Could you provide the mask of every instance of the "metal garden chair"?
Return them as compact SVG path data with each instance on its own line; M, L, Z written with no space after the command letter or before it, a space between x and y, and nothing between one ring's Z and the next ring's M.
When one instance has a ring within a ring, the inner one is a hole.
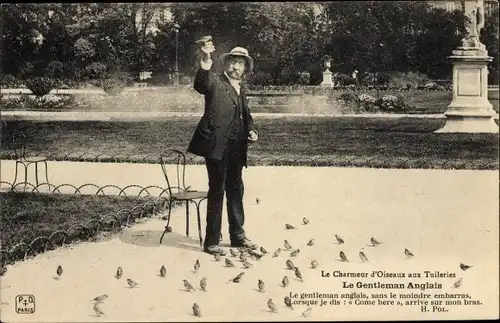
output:
M186 236L189 237L189 205L192 201L196 206L199 238L201 247L202 243L202 237L200 213L200 203L207 198L208 192L202 191L190 190L190 186L186 187L185 182L185 174L186 158L184 153L178 150L172 149L166 149L161 153L160 160L162 170L166 180L170 196L169 201L169 208L167 222L165 229L160 239L160 245L165 234L171 231L169 224L170 222L172 205L177 201L186 202ZM176 174L175 178L169 177L169 173L167 170L167 165L175 166L176 171L171 171L170 175ZM172 181L173 178L175 182Z
M27 181L28 169L30 165L34 164L35 168L35 175L36 185L39 186L38 171L38 163L44 163L45 167L45 172L46 184L50 187L48 176L47 158L43 156L26 156L26 138L24 134L18 131L14 131L12 139L11 147L13 148L16 162L16 166L15 177L12 187L13 187L17 181L18 171L18 165L22 165L24 168L24 183L26 188Z

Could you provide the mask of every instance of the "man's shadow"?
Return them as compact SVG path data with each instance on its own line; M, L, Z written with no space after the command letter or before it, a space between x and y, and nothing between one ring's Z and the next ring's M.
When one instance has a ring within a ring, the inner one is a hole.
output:
M142 231L127 230L119 235L119 240L125 243L127 243L145 247L159 247L160 239L164 231L140 230ZM175 232L170 232L165 234L161 243L161 247L165 246L200 252L203 251L199 244L199 239L196 237L186 237L186 235Z

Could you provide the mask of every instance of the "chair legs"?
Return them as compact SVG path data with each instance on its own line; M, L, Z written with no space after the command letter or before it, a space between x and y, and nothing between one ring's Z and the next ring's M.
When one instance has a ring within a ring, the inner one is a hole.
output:
M172 207L172 205L174 201L175 200L169 199L169 211L167 221L166 228L170 227L169 226Z
M16 162L15 177L13 183L12 182L12 186L13 188L16 182L17 182L18 170L18 165L20 164L17 160Z
M172 199L169 199L169 203L168 207L169 211L168 212L167 223L164 230L162 235L160 239L160 245L162 242L163 238L168 231L169 231L169 226L171 215L171 213L173 201Z
M29 164L26 165L22 164L25 166L24 170L25 168L24 182L25 186L24 184L24 191L26 191L27 181L27 176Z
M48 176L48 166L47 161L44 161L45 169L46 183L48 184L49 188L50 191L50 186Z
M14 182L12 183L12 187L14 187L16 182L17 182L18 172L18 166L21 165L24 167L24 181L21 183L24 183L24 189L26 192L26 187L28 183L27 180L28 173L28 169L31 164L34 164L35 168L35 178L36 186L40 185L39 184L38 169L38 162L34 162L26 164L20 161L16 161L16 166ZM50 183L48 177L48 168L47 161L42 161L44 162L45 170L45 174L46 182L48 186L50 192Z
M203 242L201 223L200 205L201 203L204 199L202 199L197 202L193 200L187 201L186 202L186 236L189 237L189 203L192 202L195 204L197 213L198 230L200 245L201 247ZM163 233L160 239L160 245L162 242L163 238L168 231L170 221L172 205L173 204L173 200L169 200L169 211L168 215L167 224Z
M207 198L203 198L198 201L199 202L193 201L191 202L195 203L197 212L197 217L198 231L199 235L200 247L202 246L203 241L201 224L200 205L202 201L206 199Z
M189 237L189 202L191 201L186 201L186 237Z
M24 167L24 181L19 183L24 183L24 191L26 191L27 181L27 173L29 164L27 165L19 161L16 161L16 165L15 176L14 180L12 184L12 188L13 190L17 181L18 175L18 166L21 165Z
M48 187L50 193L50 183L48 177L48 168L47 161L44 161L45 171L46 182Z
M35 177L36 185L38 186L39 183L38 178L38 163L35 163Z
M199 235L200 247L202 246L202 240L203 242L201 226L200 211L199 205L201 202L200 200L199 203L196 204L197 208L197 213L198 231Z

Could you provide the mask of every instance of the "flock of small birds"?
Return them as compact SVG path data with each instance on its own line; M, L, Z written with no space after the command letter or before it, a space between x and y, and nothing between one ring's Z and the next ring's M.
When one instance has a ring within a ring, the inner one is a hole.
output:
M251 260L259 260L270 253L264 247L260 246L259 251L245 248L229 249L230 257L223 256L216 254L213 255L215 261L220 262L224 257L224 266L230 268L235 268L235 262L230 258L239 259L244 269L248 269L253 267ZM288 240L283 240L283 248L279 247L273 252L271 258L278 258L282 252L289 252L289 258L298 257L300 253L300 249L294 249ZM97 317L106 316L99 306L108 298L108 294L103 294L96 297L92 300L94 313ZM298 281L303 282L303 276L301 271L294 263L291 259L287 259L285 263L287 269L293 272L295 277ZM226 283L240 283L245 276L245 272L243 271L234 277L229 279ZM271 313L275 313L279 310L271 297L267 302L267 307ZM202 314L200 306L195 302L192 306L192 312L194 316L201 318ZM187 292L196 292L195 287L185 278L183 282L184 287ZM257 284L257 291L264 294L266 290L265 283L262 279L258 279ZM207 278L203 277L199 282L200 291L207 292ZM289 309L294 310L290 296L284 296L284 305ZM118 280L122 278L124 273L123 269L120 265L113 276ZM163 264L159 270L158 276L162 278L167 278L167 269ZM140 285L130 278L126 278L126 282L129 288L135 288ZM55 280L59 280L62 276L64 271L60 264L56 270ZM200 270L201 266L200 260L196 259L192 272L197 274ZM289 278L286 274L282 279L281 286L285 289L289 284ZM344 251L339 251L339 260L343 262L349 261ZM404 253L405 257L409 259L416 257L409 249L405 248ZM369 262L368 258L364 252L360 250L359 257L362 262ZM372 237L370 241L371 246L376 247L383 243ZM345 242L343 238L337 234L334 235L338 245L343 245ZM316 269L319 265L318 260L312 260L310 264L310 269ZM301 315L308 318L312 311L312 307L308 307ZM461 263L459 268L464 271L468 270L474 266ZM298 228L288 223L284 225L286 230L295 230ZM460 287L463 279L459 278L452 286L456 288ZM305 245L314 247L315 239L310 239ZM307 225L311 222L305 217L302 219L303 225ZM6 267L2 267L1 272L2 276L6 273ZM260 199L257 199L257 205Z

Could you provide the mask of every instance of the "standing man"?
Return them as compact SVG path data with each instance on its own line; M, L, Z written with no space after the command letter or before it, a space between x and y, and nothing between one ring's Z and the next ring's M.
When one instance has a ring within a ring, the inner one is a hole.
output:
M240 247L254 249L258 247L247 238L243 227L245 218L243 204L244 185L242 179L242 172L243 166L247 167L247 156L248 142L255 142L258 138L258 134L255 130L245 94L240 87L240 82L244 74L253 71L253 59L248 55L248 51L241 47L236 47L229 53L220 55L220 61L224 68L224 72L218 76L210 71L212 65L211 54L215 49L211 37L205 37L201 44L201 62L194 83L194 89L205 96L205 107L204 114L198 124L188 148L188 152L204 157L208 173L209 185L207 204L207 223L204 244L204 251L211 254L225 255L224 250L219 246L221 231L221 227L224 192L226 193L229 228L229 233L232 247Z

